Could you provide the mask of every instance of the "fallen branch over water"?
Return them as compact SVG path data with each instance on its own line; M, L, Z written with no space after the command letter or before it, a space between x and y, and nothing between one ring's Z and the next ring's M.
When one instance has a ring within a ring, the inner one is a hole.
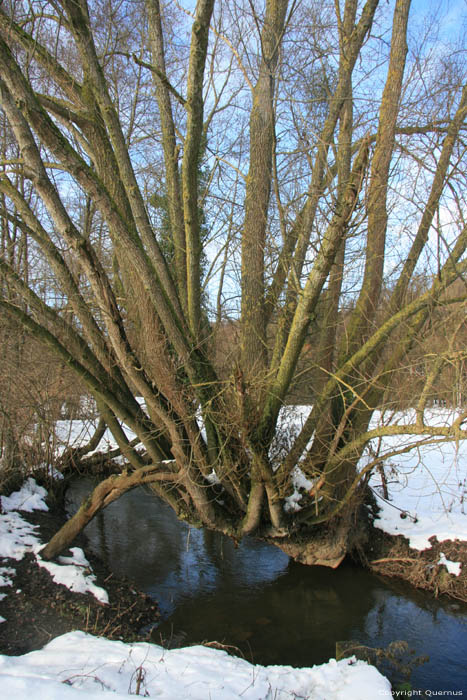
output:
M93 518L98 512L117 499L124 493L138 486L159 481L176 480L176 473L160 471L160 464L152 464L131 472L125 471L118 475L112 475L100 483L84 501L75 515L61 528L40 553L41 558L45 560L52 560L71 544L75 538Z

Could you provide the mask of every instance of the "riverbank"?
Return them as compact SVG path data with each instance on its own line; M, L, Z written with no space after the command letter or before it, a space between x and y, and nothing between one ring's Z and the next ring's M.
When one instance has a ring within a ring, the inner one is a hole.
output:
M160 618L157 604L130 581L116 576L86 546L86 538L82 535L75 544L84 549L95 579L95 585L107 591L109 603L104 605L91 594L71 591L66 585L57 584L48 571L40 566L31 552L27 553L18 561L6 557L2 559L1 568L12 571L10 592L0 600L0 615L5 620L0 626L0 652L6 654L22 654L41 647L57 636L78 629L100 636L129 642L149 640L151 630ZM430 539L431 547L421 551L410 547L408 538L402 535L391 535L376 527L370 526L367 546L358 553L361 562L376 575L401 579L416 587L431 592L434 597L445 596L467 603L467 543L462 541L437 541L435 536ZM64 489L59 487L48 497L49 511L35 510L21 513L21 517L35 529L38 541L46 543L66 519L63 503ZM454 562L457 574L449 573ZM175 629L171 644L178 638Z
M373 527L367 548L361 554L362 563L375 574L381 576L401 579L416 588L428 591L435 597L443 595L467 604L467 542L459 540L444 540L440 543L435 535L430 538L430 548L419 550L411 547L408 539L402 535L392 535Z
M2 498L3 511L0 515L1 564L0 569L0 686L5 694L20 700L65 700L79 690L81 697L98 700L102 691L111 691L117 699L129 694L157 696L163 700L178 698L229 700L240 697L246 700L260 700L270 696L280 700L288 700L292 697L307 697L320 700L372 700L375 695L391 695L390 684L375 667L348 657L311 667L267 666L250 663L210 644L169 650L157 644L137 641L147 637L146 628L158 618L157 606L127 582L119 581L98 562L77 547L70 550L71 556L59 558L58 564L45 566L39 557L42 543L57 526L58 512L45 511L45 491L30 479L22 488L8 499Z
M94 635L131 642L144 640L149 636L147 631L159 620L158 604L134 586L131 581L116 576L106 568L102 562L86 549L86 556L95 579L95 585L105 590L108 596L108 604L104 604L91 594L73 591L65 585L55 582L50 572L38 564L33 553L27 553L19 560L7 557L1 557L1 570L8 572L2 575L11 581L11 586L0 588L0 594L4 596L0 601L0 617L4 618L0 626L0 653L12 655L23 654L40 648L59 635L78 629ZM65 512L57 505L48 511L21 512L21 517L33 527L38 540L45 543L65 519ZM83 536L75 543L79 547L87 547Z

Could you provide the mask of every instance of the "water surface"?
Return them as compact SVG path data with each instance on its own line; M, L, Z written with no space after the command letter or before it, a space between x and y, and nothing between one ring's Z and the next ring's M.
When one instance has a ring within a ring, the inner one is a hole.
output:
M335 641L354 640L371 647L385 647L393 640L406 640L415 655L429 655L430 661L414 671L412 677L413 686L432 690L467 691L467 606L433 598L400 582L383 580L355 566L344 564L335 571L324 567L308 567L294 562L278 548L248 537L238 547L227 537L205 530L197 530L177 520L172 510L148 490L138 489L126 494L97 516L85 531L93 550L101 556L115 573L129 577L143 590L159 602L163 620L153 632L154 642L192 643L213 640L237 647L247 659L257 663L306 666L324 662L335 655ZM74 511L93 486L89 479L78 479L69 491L70 511Z

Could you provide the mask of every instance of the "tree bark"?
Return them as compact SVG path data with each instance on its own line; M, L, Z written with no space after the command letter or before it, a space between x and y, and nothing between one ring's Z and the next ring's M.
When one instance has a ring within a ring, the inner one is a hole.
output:
M242 264L241 350L241 361L246 382L254 387L253 391L260 400L262 375L267 363L267 347L265 317L265 246L272 175L272 157L275 140L274 111L273 105L276 73L282 34L284 30L288 0L268 0L262 33L260 39L262 52L258 78L252 94L252 107L250 117L250 160L247 178L242 243Z

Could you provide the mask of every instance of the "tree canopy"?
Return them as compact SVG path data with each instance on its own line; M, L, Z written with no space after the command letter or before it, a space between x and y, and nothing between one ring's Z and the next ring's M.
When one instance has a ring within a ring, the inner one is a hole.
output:
M240 0L234 3L223 0L4 0L0 9L0 89L2 113L0 311L46 345L83 380L128 464L121 474L103 481L77 514L49 544L43 556L54 557L99 509L133 486L149 484L183 519L239 537L253 533L272 539L303 562L338 564L351 544L351 525L371 473L385 456L360 461L371 440L388 434L408 436L404 445L467 438L465 405L450 421L433 428L423 418L435 377L456 357L462 365L465 355L447 337L446 350L427 360L411 420L370 423L374 412L394 409L393 392L422 338L429 337L434 310L456 308L458 321L445 327L453 339L464 325L467 230L465 223L465 128L467 109L464 53L451 27L448 46L440 35L441 18L411 10L411 0ZM286 437L280 431L282 417L299 378L308 386L310 409L299 431ZM312 484L300 514L288 512L285 506L298 465Z

